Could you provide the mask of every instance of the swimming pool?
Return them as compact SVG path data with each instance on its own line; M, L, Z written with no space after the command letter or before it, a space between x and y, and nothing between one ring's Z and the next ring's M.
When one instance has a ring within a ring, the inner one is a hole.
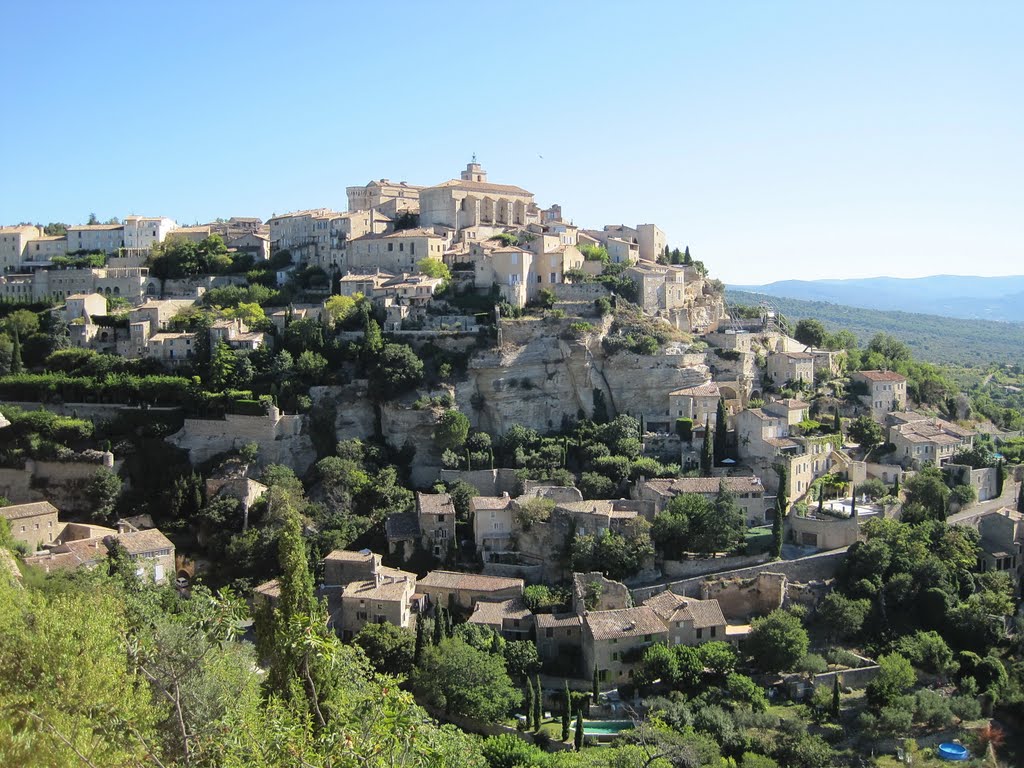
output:
M634 727L634 723L629 720L616 720L594 721L592 720L583 722L583 731L585 736L608 736L615 735L624 730L630 729Z

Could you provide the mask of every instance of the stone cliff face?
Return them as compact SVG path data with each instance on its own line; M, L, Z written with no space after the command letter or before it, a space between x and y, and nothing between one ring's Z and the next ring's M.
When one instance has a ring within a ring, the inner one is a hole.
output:
M668 420L668 392L679 388L703 383L709 375L703 354L665 354L642 356L628 353L606 354L601 345L606 329L602 328L581 339L564 339L559 328L547 320L510 321L503 324L503 343L500 348L478 354L470 360L467 380L456 385L456 400L459 408L469 416L474 426L501 435L514 423L542 431L559 428L564 418L576 418L579 411L592 416L594 390L602 390L611 415L626 413L637 416L643 414L649 421Z

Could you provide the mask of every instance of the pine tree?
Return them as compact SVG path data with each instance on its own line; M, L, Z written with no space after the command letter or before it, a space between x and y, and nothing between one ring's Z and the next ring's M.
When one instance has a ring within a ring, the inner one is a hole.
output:
M11 360L10 370L11 374L18 374L23 372L24 368L21 351L20 336L16 327L13 332Z
M533 717L535 730L540 730L542 722L543 698L543 691L538 673L535 677L535 693Z
M593 671L592 686L592 695L593 701L596 705L599 695L599 678L598 669L595 664Z
M564 689L561 722L561 739L563 742L567 740L569 736L571 720L571 694L566 679Z
M421 616L417 618L414 657L414 662L415 666L419 667L422 658L422 654L426 639L424 629L424 618Z
M783 541L784 521L788 505L787 491L788 475L786 467L781 466L777 468L779 487L776 499L775 513L772 531L772 554L775 559L781 558Z
M583 746L583 725L582 710L577 715L575 727L574 742L574 747L577 752L581 750Z
M839 676L837 672L834 677L834 681L831 710L832 718L839 719L841 708L840 687Z
M728 458L727 429L727 422L725 402L724 398L720 397L717 408L716 417L716 425L714 437L714 464L720 466L725 459Z
M531 680L527 675L527 685L525 706L526 712L526 729L529 731L535 730L533 721L533 717L535 710L534 701L535 703L535 696L534 687Z
M714 460L714 455L712 445L712 439L709 420L707 416L705 426L700 462L701 477L711 477Z

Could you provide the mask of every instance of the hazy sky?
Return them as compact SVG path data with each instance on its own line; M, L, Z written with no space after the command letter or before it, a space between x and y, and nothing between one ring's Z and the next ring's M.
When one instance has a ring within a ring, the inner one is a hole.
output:
M726 282L751 283L787 278L1024 273L1024 4L1017 2L561 2L215 2L133 3L6 1L0 51L0 222L82 222L92 210L103 218L131 213L169 215L186 224L234 215L262 216L308 207L346 208L345 187L382 177L430 185L456 176L475 151L494 181L525 186L545 206L555 201L580 226L655 222Z

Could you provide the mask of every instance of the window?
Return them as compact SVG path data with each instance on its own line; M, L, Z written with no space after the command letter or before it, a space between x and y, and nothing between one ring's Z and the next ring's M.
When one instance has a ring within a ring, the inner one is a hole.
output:
M716 638L716 627L711 627L710 630L710 637L714 638L715 636Z
M387 248L387 249L389 252L393 251L393 243L388 243Z
M701 628L697 628L696 631L696 638L698 639L702 639L703 634L703 630Z
M618 661L619 659L619 652L615 651L617 652L613 652L612 657L612 661Z
M544 630L544 637L554 637L555 635L555 631L552 627L548 627L548 628Z
M357 620L364 621L368 620L367 619L367 613L364 611L360 611L356 613L356 616Z
M652 638L652 634L645 634L644 637L644 642L651 642Z

